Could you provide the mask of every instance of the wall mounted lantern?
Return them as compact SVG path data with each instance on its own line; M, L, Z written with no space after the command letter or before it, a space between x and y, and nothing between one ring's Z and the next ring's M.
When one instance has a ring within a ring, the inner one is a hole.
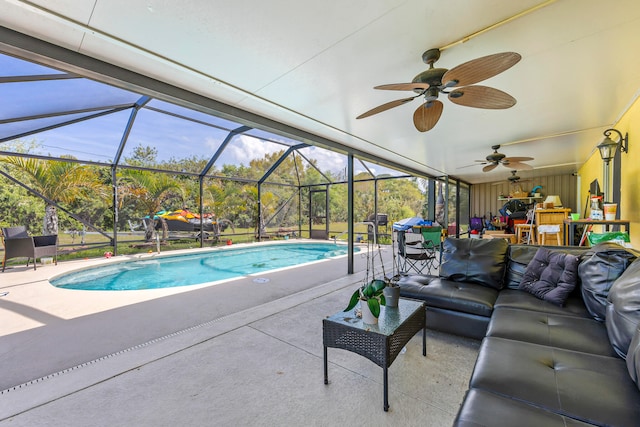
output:
M599 149L600 155L604 163L603 177L604 191L604 196L603 200L610 200L607 198L611 197L611 192L609 174L610 176L609 167L610 161L614 158L616 151L619 145L621 152L628 152L628 135L626 132L624 138L618 130L612 128L604 131L605 138L603 140L597 147ZM618 134L619 138L617 142L612 140L610 136L613 131Z
M620 152L628 152L628 135L626 132L624 138L618 130L612 128L604 131L605 138L603 140L597 147L599 149L602 160L607 164L612 160L616 153L616 149L620 146ZM613 131L618 134L619 138L617 142L612 140L610 136Z

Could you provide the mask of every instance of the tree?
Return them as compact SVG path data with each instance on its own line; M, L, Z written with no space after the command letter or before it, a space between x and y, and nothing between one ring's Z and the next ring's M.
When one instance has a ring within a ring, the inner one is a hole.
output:
M159 173L155 173L145 170L124 169L120 171L120 176L123 180L127 190L123 193L128 197L133 198L147 214L150 220L146 225L145 237L147 241L152 240L154 231L153 220L154 216L162 207L165 202L179 192L179 187L176 181L170 175ZM163 223L163 239L167 239L168 231Z
M29 232L33 233L35 230L31 229L30 224L42 223L43 214L33 209L33 204L34 196L30 195L24 188L16 185L0 185L0 210L2 213L0 220L0 226L5 227L15 226L18 220L28 228ZM38 235L41 232L37 231Z
M132 151L132 156L125 158L127 164L132 165L146 167L155 167L157 164L157 158L158 152L157 148L150 146L145 146L139 145L134 147Z
M391 219L398 220L404 218L416 216L421 213L422 206L425 196L420 190L415 179L392 179L380 181L378 187L378 201L379 209L384 209L384 212L388 214Z
M10 165L23 174L28 184L41 195L53 202L63 204L71 204L79 198L85 197L89 194L97 195L104 198L108 192L106 186L101 182L95 169L78 163L72 162L16 157L11 157L0 158L2 162ZM43 229L43 235L58 235L58 217L57 210L54 204L45 201L45 211Z

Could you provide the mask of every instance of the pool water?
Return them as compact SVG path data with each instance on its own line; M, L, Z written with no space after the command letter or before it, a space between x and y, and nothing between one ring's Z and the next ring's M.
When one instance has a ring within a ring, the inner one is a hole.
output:
M54 278L50 281L54 286L67 289L88 290L134 290L153 289L185 286L216 281L249 275L335 257L347 254L348 249L346 245L327 243L289 243L285 244L259 245L253 247L233 248L190 254L163 256L138 260L130 260L73 272ZM356 252L361 249L353 248Z

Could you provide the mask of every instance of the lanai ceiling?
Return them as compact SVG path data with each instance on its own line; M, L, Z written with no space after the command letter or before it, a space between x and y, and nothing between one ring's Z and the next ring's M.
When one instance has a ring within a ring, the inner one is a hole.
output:
M432 175L449 175L473 183L506 180L511 170L501 166L486 174L476 162L492 152L491 146L498 144L508 157L532 157L533 171L517 171L522 178L577 171L602 139L602 132L616 122L640 93L640 3L636 0L516 0L327 0L322 2L301 0L257 0L171 2L164 0L0 0L0 25L159 80L322 137ZM416 130L411 119L421 99L358 121L356 116L378 105L414 94L372 89L376 85L407 82L428 67L420 57L430 47L443 50L436 67L450 68L481 56L508 51L520 53L522 60L506 71L481 83L507 92L518 100L513 108L502 110L484 110L457 105L440 95L445 109L434 129L423 133Z

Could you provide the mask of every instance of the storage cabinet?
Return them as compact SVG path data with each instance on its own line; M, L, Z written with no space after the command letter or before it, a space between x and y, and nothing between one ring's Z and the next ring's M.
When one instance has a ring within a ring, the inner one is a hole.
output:
M571 211L571 208L556 208L552 209L535 209L535 224L539 227L541 225L559 225L560 241L564 241L564 220L568 218ZM537 237L539 242L541 242L540 232L538 230ZM550 239L547 244L555 243L555 239Z

